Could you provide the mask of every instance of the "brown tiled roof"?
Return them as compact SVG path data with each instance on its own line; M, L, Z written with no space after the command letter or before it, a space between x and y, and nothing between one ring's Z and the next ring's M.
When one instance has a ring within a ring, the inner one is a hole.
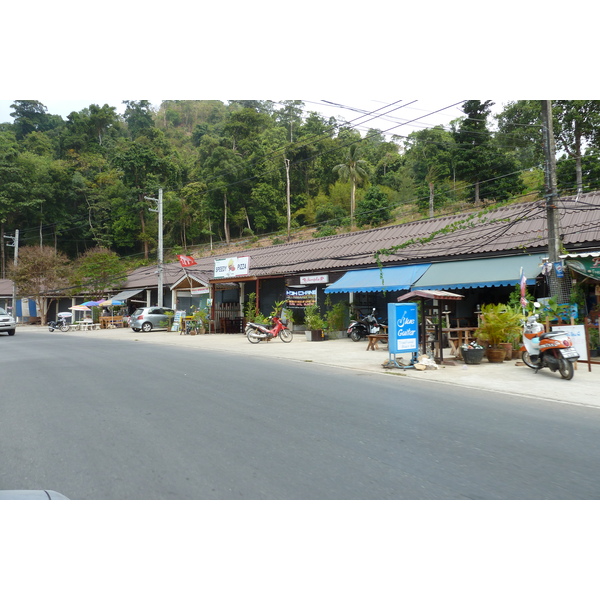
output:
M472 213L447 216L398 225L267 247L246 250L196 259L199 264L187 270L204 280L212 279L214 259L231 255L250 256L250 276L282 275L373 267L377 264L375 254L383 249L408 244L388 256L382 256L382 262L390 264L437 262L461 258L478 258L488 255L508 255L526 251L543 252L547 247L546 207L544 201L522 203L484 211L475 209ZM575 251L580 248L600 248L600 191L583 194L578 200L575 196L562 198L557 202L560 218L560 231L563 244L567 249ZM157 281L156 266L136 270L129 279L126 288L155 286ZM165 265L165 285L170 285L184 273L178 263Z

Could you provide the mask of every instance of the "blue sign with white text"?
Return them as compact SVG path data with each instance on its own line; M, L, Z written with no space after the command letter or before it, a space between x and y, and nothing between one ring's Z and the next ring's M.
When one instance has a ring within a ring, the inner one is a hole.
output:
M416 303L390 303L388 306L388 346L390 354L394 354L418 352L419 345L418 326L418 312Z

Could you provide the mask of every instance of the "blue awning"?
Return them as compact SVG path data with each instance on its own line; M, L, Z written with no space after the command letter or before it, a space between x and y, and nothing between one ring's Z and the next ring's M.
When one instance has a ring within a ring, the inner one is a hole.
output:
M345 274L336 282L324 289L325 293L373 292L390 291L408 289L425 273L430 266L430 262L426 264L412 265L379 268L350 271Z
M515 285L520 282L521 266L527 279L527 285L535 284L535 279L541 271L544 255L536 254L458 261L432 264L425 274L412 286L411 290L436 289L470 288Z

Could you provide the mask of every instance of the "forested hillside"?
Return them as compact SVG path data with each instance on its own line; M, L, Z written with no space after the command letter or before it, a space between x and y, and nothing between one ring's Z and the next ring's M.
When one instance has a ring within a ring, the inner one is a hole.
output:
M63 118L49 113L41 101L17 100L12 104L14 122L0 124L0 240L19 229L21 246L51 246L73 260L92 248L104 248L131 260L155 259L158 220L147 197L157 197L159 187L164 190L164 246L170 252L187 252L194 246L228 242L233 238L269 235L276 241L287 240L288 231L311 225L317 235L328 235L351 228L372 227L409 218L426 218L445 210L456 210L480 202L506 202L543 194L543 156L540 102L512 101L496 113L491 101L466 101L462 107L465 116L449 125L419 130L407 136L385 136L379 129L360 133L350 125L306 110L302 101L163 101L157 111L146 101L124 101L124 108L90 105ZM596 188L599 177L600 101L562 101L553 103L558 160L558 181L562 193ZM6 256L2 245L2 276L5 276Z

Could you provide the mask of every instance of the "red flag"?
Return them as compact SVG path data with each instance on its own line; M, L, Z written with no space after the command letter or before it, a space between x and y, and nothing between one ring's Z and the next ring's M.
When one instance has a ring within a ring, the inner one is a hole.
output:
M179 260L180 264L183 268L192 266L197 264L193 257L189 256L181 255L177 255L177 256Z

